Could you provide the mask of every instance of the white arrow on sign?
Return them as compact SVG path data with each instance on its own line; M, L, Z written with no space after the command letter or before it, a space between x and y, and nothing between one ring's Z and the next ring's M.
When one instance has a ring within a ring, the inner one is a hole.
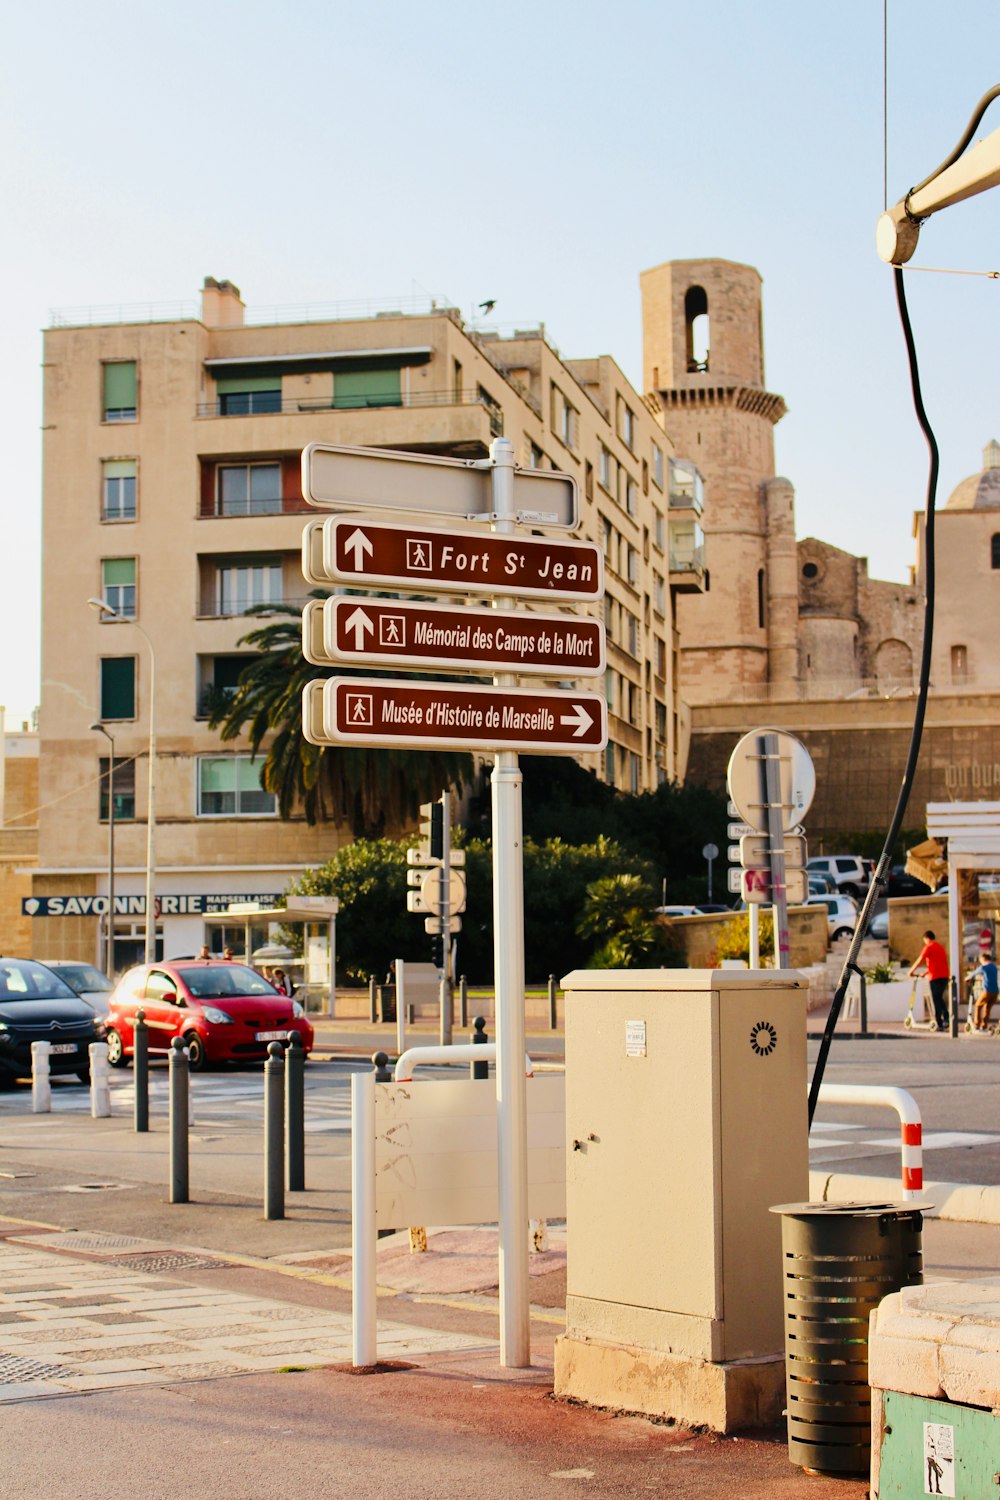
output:
M348 617L344 623L346 629L355 633L355 649L360 651L364 648L366 632L374 630L373 622L359 605ZM354 536L362 536L358 531Z
M365 554L372 556L374 551L373 545L367 535L359 529L355 529L347 539L344 545L347 552L354 552L354 568L360 572L364 570L364 558Z
M573 704L573 714L560 716L560 724L565 725L576 725L573 731L574 737L580 736L588 730L594 721L592 715L586 710L582 704Z

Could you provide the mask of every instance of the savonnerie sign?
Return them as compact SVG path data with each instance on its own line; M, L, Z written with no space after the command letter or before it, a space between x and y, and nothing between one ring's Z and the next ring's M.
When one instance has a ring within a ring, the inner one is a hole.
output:
M303 731L307 739L316 744L392 745L401 748L448 748L532 750L602 750L607 741L607 706L602 694L565 691L387 680L378 678L333 678L308 684L303 695Z
M518 537L482 531L367 520L364 516L330 517L323 524L323 570L329 581L407 587L412 591L440 590L496 595L594 601L604 597L603 555L595 543L527 536Z
M156 914L161 916L198 915L226 913L230 905L253 902L264 908L274 908L282 899L278 893L227 894L211 893L167 894L156 897ZM33 917L99 916L108 913L108 895L83 895L67 893L45 896L23 898L21 904L22 915ZM115 895L114 914L125 916L145 916L145 894Z

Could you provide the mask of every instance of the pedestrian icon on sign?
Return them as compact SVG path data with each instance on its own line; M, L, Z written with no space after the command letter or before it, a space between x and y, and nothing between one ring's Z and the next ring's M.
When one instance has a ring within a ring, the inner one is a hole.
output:
M404 617L399 615L385 615L380 618L380 644L401 646L405 644L405 627Z
M348 694L346 699L347 713L347 720L349 725L359 727L373 727L373 697L369 694Z
M407 566L409 570L430 572L432 568L431 548L428 543L420 539L408 539L406 543Z

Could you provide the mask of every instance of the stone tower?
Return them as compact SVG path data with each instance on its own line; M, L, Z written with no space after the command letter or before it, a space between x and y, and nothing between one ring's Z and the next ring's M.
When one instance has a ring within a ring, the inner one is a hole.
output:
M679 597L677 615L681 649L681 691L690 704L717 702L741 696L767 698L769 691L792 689L797 675L798 588L793 489L787 480L775 478L773 428L787 410L783 398L765 389L760 274L753 268L719 259L671 261L641 273L643 329L644 389L657 397L678 456L695 462L705 482L706 592Z

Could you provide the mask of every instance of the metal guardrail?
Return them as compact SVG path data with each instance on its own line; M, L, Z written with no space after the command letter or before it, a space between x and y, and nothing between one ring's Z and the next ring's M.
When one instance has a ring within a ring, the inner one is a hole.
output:
M225 410L233 402L231 397L197 404L195 410L198 418L229 418L278 414L311 414L334 412L342 413L374 409L385 410L435 407L484 407L492 418L500 414L500 407L470 393L456 393L452 390L428 391L392 393L338 401L335 397L279 398L243 409Z
M903 1201L914 1201L922 1197L923 1185L922 1142L922 1120L918 1103L908 1091L899 1087L884 1085L860 1085L827 1083L821 1086L818 1097L821 1104L850 1104L871 1107L889 1107L895 1110L900 1120L902 1197Z

